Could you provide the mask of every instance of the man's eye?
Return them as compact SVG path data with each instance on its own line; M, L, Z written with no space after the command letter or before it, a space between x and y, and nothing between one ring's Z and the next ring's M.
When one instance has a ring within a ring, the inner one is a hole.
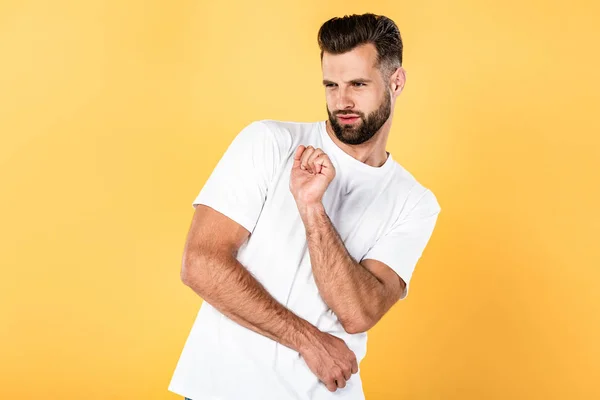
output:
M334 84L327 84L324 86L329 87L333 87L336 85Z
M364 86L365 86L365 84L360 82L356 82L355 81L354 86L359 86L357 87Z

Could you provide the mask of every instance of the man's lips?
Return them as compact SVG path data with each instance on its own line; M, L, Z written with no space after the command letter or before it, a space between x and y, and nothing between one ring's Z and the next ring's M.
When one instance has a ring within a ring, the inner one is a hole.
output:
M354 122L359 119L359 116L357 115L350 115L346 114L348 115L338 115L338 117L342 122L346 123L350 123Z

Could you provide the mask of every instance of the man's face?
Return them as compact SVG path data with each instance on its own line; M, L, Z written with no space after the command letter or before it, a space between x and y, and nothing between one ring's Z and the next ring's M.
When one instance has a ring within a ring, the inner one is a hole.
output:
M366 44L357 47L346 53L335 55L325 52L322 59L323 82L326 92L327 111L332 128L338 139L344 143L352 145L362 144L374 136L388 119L391 112L391 97L387 82L384 82L380 69L376 67L377 52L374 44Z

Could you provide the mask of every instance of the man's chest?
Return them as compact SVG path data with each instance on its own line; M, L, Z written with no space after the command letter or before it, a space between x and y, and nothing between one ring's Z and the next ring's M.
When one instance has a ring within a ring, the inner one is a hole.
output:
M396 195L387 186L363 185L352 185L342 179L332 181L322 199L323 206L332 225L352 257L360 261L363 256L388 229L398 216L399 212ZM306 231L295 201L289 189L289 180L282 179L270 189L256 227L271 237L271 244L277 248L306 248Z

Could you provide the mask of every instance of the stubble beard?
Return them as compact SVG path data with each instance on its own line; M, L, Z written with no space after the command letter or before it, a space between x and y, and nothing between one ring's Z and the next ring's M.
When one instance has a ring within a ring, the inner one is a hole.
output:
M391 100L389 94L385 92L383 101L379 108L372 112L365 118L364 114L359 112L349 112L346 114L355 114L359 115L360 121L359 123L340 125L337 120L336 115L345 115L339 112L335 115L331 114L327 106L326 107L332 129L337 138L343 143L351 145L358 145L367 141L373 137L385 123L389 118L391 111Z

